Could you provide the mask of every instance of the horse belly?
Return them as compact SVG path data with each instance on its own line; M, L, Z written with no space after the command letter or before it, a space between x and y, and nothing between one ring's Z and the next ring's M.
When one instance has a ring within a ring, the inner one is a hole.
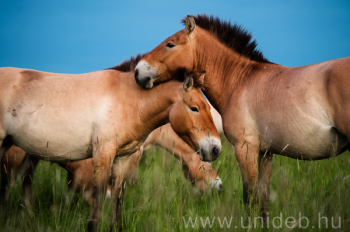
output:
M299 134L294 134L294 132L291 132L287 135L283 137L283 141L277 139L274 144L273 149L276 154L280 154L286 156L297 159L306 160L316 160L329 158L340 154L345 151L349 147L349 143L346 138L341 134L334 128L328 126L328 128L318 128L314 127L314 130L310 130L302 132L298 130Z
M21 132L20 134L13 136L13 139L16 145L17 145L30 154L41 159L54 162L63 162L76 161L86 159L92 157L91 146L91 140L80 137L80 139L73 139L70 137L42 137L37 134L29 135L31 134Z
M80 120L75 120L71 117L43 117L39 114L34 114L27 116L19 111L17 117L8 117L7 123L8 130L8 134L12 136L14 143L30 154L41 159L56 162L65 162L81 160L92 157L91 147L92 127L83 116L77 117Z

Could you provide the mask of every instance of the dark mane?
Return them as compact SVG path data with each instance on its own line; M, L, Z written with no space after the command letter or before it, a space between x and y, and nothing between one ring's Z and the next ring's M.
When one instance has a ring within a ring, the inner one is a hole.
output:
M122 64L116 65L113 67L107 69L111 69L116 70L123 72L127 72L134 71L135 68L137 64L147 53L141 54L140 53L135 56L137 57L132 56L131 55L130 60L126 60L121 63Z
M214 16L208 16L205 14L201 15L193 16L197 26L209 32L218 38L218 40L224 44L238 53L252 60L260 62L270 63L257 48L257 43L254 39L252 42L252 35L246 30L242 27L236 24L233 25L229 22L221 20L219 17L214 18ZM181 20L184 25L187 18Z

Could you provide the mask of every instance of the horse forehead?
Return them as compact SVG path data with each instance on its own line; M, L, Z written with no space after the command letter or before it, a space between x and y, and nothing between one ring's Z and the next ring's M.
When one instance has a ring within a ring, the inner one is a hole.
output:
M173 40L175 43L175 41L179 43L186 43L188 40L188 38L185 32L183 31L185 30L182 30L178 32L168 38L167 40Z
M207 106L207 103L204 97L200 91L196 90L193 90L189 92L189 93L185 95L184 100L186 103L190 103L195 104L203 108Z

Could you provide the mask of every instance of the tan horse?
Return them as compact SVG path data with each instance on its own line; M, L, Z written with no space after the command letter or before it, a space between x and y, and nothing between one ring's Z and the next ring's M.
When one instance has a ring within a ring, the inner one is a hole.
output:
M329 158L342 153L349 148L350 134L349 114L350 110L350 93L347 88L350 84L350 58L343 58L306 66L290 68L269 62L256 48L256 42L251 40L251 35L241 27L222 21L218 18L199 15L195 17L188 16L184 21L185 28L168 38L143 58L138 64L135 70L135 77L138 83L145 88L152 88L154 84L165 82L172 78L172 74L180 72L185 73L206 73L203 92L222 116L225 135L235 147L235 154L240 167L243 180L243 192L244 202L249 203L260 201L262 205L263 216L266 217L270 186L270 178L272 166L272 158L274 153L302 160L315 160Z
M180 138L173 130L169 123L151 132L146 140L140 150L129 156L129 160L125 166L125 181L130 185L136 184L138 180L138 166L142 155L142 151L150 148L151 146L156 145L165 149L182 163L183 173L186 179L202 192L206 192L212 189L222 191L223 189L221 180L210 163L204 162L200 160L198 155L195 155L195 151ZM33 157L28 156L23 150L16 146L12 146L3 157L1 164L1 185L2 195L6 194L6 188L10 187L8 181L9 179L12 186L18 174L23 182L24 198L27 209L31 208L30 204L33 174L37 163L37 159L33 162ZM90 204L92 203L92 196L94 173L94 167L93 158L64 164L59 165L68 171L67 180L68 186L75 192L82 195L84 200ZM106 197L111 198L110 187L108 183Z
M0 68L0 85L2 89L0 93L0 138L2 145L0 151L0 160L6 151L15 143L29 154L40 159L61 163L94 157L94 200L88 225L89 230L96 228L99 222L103 199L106 193L105 184L111 174L114 184L124 179L119 172L130 155L138 150L148 135L155 129L169 122L176 133L196 151L200 150L201 155L206 159L214 160L221 154L221 143L209 111L209 106L206 102L199 88L193 87L193 81L191 77L187 78L184 84L174 81L166 83L151 91L142 90L134 81L134 72L120 72L118 68L77 75L48 73L31 70L12 68ZM111 223L112 227L117 219L117 225L121 227L120 200L122 184L115 184L112 190L112 198L114 203Z

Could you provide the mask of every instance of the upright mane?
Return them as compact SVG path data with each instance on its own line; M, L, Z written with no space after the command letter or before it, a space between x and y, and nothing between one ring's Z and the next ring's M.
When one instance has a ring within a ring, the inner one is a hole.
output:
M127 72L134 71L135 68L137 64L147 53L141 54L140 53L135 56L137 57L131 56L129 60L126 60L121 63L110 68L107 69L112 69L117 70L123 72Z
M195 21L197 26L209 32L218 38L218 40L224 44L238 53L250 59L255 61L260 62L270 63L264 56L257 48L257 43L255 40L251 40L253 36L249 32L239 25L235 24L233 25L229 22L221 20L219 17L214 18L212 15L208 16L206 14L200 15L199 14L196 16L192 16ZM182 19L182 23L185 24L186 18Z

